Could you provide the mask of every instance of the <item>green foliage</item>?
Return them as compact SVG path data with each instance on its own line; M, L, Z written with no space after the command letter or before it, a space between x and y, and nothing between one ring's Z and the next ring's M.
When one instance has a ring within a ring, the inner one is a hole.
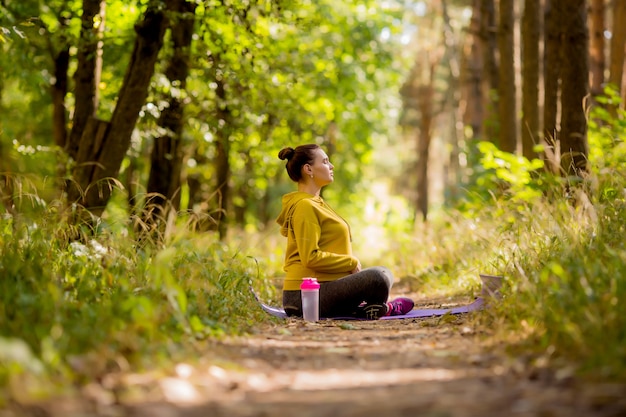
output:
M623 241L626 210L626 199L623 193L607 200L605 190L600 189L590 197L598 200L592 205L586 200L584 192L580 191L575 205L566 200L549 203L543 199L522 203L500 202L493 208L486 206L471 218L463 216L440 218L438 223L420 233L407 236L396 236L397 244L384 259L405 275L401 277L415 290L426 295L435 293L476 295L479 289L478 273L505 275L504 301L480 317L484 327L495 329L493 336L511 346L513 355L534 353L535 358L549 361L553 366L572 368L585 375L600 378L625 379L626 310L621 302L626 296L626 276L622 268L626 258L626 247Z
M605 89L605 95L601 96L596 99L599 105L593 107L589 119L589 158L592 165L597 172L605 174L622 166L626 161L626 143L623 141L626 136L626 112L619 108L621 101L620 97L614 88L609 87ZM603 179L609 177L608 175L602 175ZM611 114L611 111L616 112L615 116Z
M399 81L401 67L393 58L397 45L381 40L383 28L393 28L400 23L392 19L398 14L373 2L312 2L282 3L280 8L263 2L237 5L205 7L198 10L200 40L194 45L194 55L198 63L189 82L194 98L186 109L190 120L188 133L198 157L189 168L191 174L200 176L209 183L215 181L214 167L196 163L202 159L213 160L217 140L226 134L229 138L231 171L242 175L233 175L232 180L236 206L245 208L253 220L260 210L258 202L271 201L271 212L279 211L274 203L288 181L276 156L281 147L316 142L326 147L338 163L336 190L340 193L357 185L363 172L361 162L369 156L378 135L388 131L391 124L388 116ZM223 85L223 95L218 95L218 85Z
M466 208L475 203L480 207L489 199L500 199L501 197L522 203L531 202L542 195L548 185L554 181L554 177L547 175L543 172L544 162L538 158L530 161L525 157L501 151L492 142L482 141L477 143L476 147L480 153L478 163L472 167L472 176L464 204Z
M345 201L337 196L358 187L365 172L363 161L371 160L372 148L388 137L399 104L395 96L405 63L397 58L400 45L395 38L382 35L397 34L401 29L402 8L394 3L350 1L343 2L315 1L278 3L265 1L201 2L197 5L195 35L191 50L191 66L186 91L169 83L163 73L171 45L166 43L154 78L150 96L140 116L119 180L129 186L129 191L141 194L145 188L149 167L146 161L154 140L162 135L155 122L167 105L162 93L173 94L185 102L184 153L190 155L184 174L202 183L201 195L193 195L193 203L215 199L216 157L218 140L228 140L228 160L231 172L232 207L244 212L245 226L261 229L278 209L276 200L290 185L276 156L281 147L310 142L323 143L338 165L335 188L327 195L341 205ZM54 58L61 51L69 47L68 93L65 100L69 126L74 104L73 77L76 65L82 4L76 1L28 2L5 1L6 13L0 15L0 25L10 30L9 42L1 43L0 65L4 69L0 85L2 130L0 144L3 154L15 146L50 149L53 141L50 87L56 82ZM103 64L99 86L98 118L109 119L115 105L135 36L133 28L146 3L107 1L103 38ZM71 166L60 153L29 164L29 157L7 159L1 171L33 173L39 176L66 175L58 168ZM183 205L182 209L203 210L205 216L211 215L212 203L200 207ZM130 197L141 203L139 195Z
M560 358L567 358L582 370L603 377L626 377L626 369L623 365L626 353L623 348L626 335L623 331L626 325L624 308L619 302L626 294L626 278L622 267L626 254L623 239L626 202L623 195L591 205L582 191L578 192L579 204L575 208L566 203L551 206L536 204L529 206L533 214L521 219L523 225L516 234L517 239L525 244L510 253L510 297L500 311L507 316L511 325L523 327L529 338L526 342L535 343L534 348ZM596 340L604 340L600 346Z
M586 377L626 380L626 309L622 301L626 296L626 274L623 267L626 257L624 238L626 219L626 174L623 147L625 113L614 108L617 117L611 117L607 111L598 106L592 113L589 133L591 172L583 183L570 184L564 179L533 171L541 166L497 151L489 145L480 145L483 157L477 181L484 189L477 187L467 194L468 202L459 209L434 214L427 225L420 225L412 232L393 231L388 250L380 253L378 263L392 266L396 274L414 290L426 296L437 293L476 295L480 288L478 273L504 275L503 301L479 317L485 328L494 329L493 337L511 347L512 354L532 354L538 366L550 365L575 370Z
M79 382L93 375L93 370L77 365L95 353L100 364L122 358L135 368L154 366L177 351L186 351L193 341L246 331L260 321L268 318L257 306L249 289L251 284L266 295L271 289L265 278L261 276L254 260L233 251L210 236L178 235L163 250L139 249L131 239L113 235L104 227L98 235L68 243L68 236L77 234L69 228L65 219L51 207L40 207L34 217L4 215L0 222L0 268L3 278L0 282L0 384L6 384L23 374L60 375Z

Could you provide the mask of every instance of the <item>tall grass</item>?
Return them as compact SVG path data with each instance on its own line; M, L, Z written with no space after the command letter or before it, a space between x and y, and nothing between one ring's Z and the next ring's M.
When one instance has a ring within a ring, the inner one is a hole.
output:
M511 302L500 310L509 318L509 331L515 331L516 327L523 327L530 337L526 342L530 342L540 351L548 352L551 357L568 359L582 371L602 377L626 378L626 309L623 302L626 296L626 248L623 242L626 205L623 198L612 202L597 203L586 213L564 207L544 211L526 222L532 226L519 237L535 241L515 253L510 283Z
M381 263L399 266L412 289L427 297L437 293L452 295L477 295L480 288L479 273L497 274L505 277L502 302L480 317L486 329L494 329L492 337L511 346L517 355L520 351L567 365L588 376L626 380L626 197L626 170L608 172L611 182L596 178L597 188L577 191L575 196L556 199L537 198L530 201L498 201L471 216L447 214L416 233L395 236L396 242L390 251L382 256Z
M152 366L175 357L193 354L194 343L211 338L248 331L256 324L269 318L257 306L249 289L251 284L260 292L271 295L271 287L264 274L260 273L255 260L233 250L210 234L196 235L186 232L170 237L164 245L137 245L134 239L106 228L99 229L95 235L84 235L82 240L68 239L80 235L79 228L70 227L57 206L42 204L27 216L16 213L4 215L0 220L0 380L0 386L23 388L24 384L16 382L33 375L54 385L71 385L108 370L114 363L126 363L132 370Z
M394 235L395 244L381 258L381 262L402 267L405 277L411 281L414 289L427 293L437 291L449 294L476 294L479 288L478 272L505 276L502 303L481 317L486 328L494 329L493 337L525 352L572 368L589 377L626 380L626 143L626 119L622 111L616 120L598 107L590 122L590 175L581 182L570 183L569 179L543 175L526 176L537 167L536 161L520 162L520 158L491 149L483 162L484 169L479 178L482 188L469 192L461 208L434 216L428 224L420 225L417 232ZM494 186L486 194L484 185L506 184L505 188ZM506 170L506 176L499 176L499 169Z

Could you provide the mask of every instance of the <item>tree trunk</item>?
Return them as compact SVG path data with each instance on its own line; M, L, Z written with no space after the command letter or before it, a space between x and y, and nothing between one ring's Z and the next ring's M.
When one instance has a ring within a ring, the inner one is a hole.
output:
M484 97L481 85L484 68L484 52L485 46L481 38L481 26L482 18L480 5L482 0L474 0L472 16L469 30L470 34L469 41L468 50L464 55L464 60L461 73L464 98L462 101L463 113L463 123L471 128L471 138L478 139L482 137L482 123L484 119Z
M0 141L0 209L4 209L4 212L14 214L14 185L13 187L14 178L11 172L10 160L8 155L5 153L2 141ZM2 110L1 105L0 110Z
M539 126L539 72L540 68L539 61L540 15L540 0L526 0L522 22L522 125L521 129L522 145L522 155L530 160L537 156L533 149L535 144L539 142L540 133Z
M217 224L220 239L225 239L227 232L227 211L229 206L230 196L230 183L231 170L229 158L230 152L230 142L228 129L221 128L216 135L216 149L215 158L216 180L216 189L215 198L217 198L213 216ZM218 81L218 98L224 98L219 91L224 89L223 81ZM220 111L227 120L228 116L228 109L226 108Z
M206 212L208 208L207 203L210 191L207 182L201 172L196 171L187 173L186 179L189 190L189 196L188 209L195 212ZM195 147L191 153L191 158L196 162L196 166L208 166L210 162L205 153L196 147ZM199 223L196 230L208 230Z
M445 95L440 108L443 109L449 106L456 109L449 113L450 120L448 124L449 128L448 142L449 150L449 159L443 163L442 181L447 192L443 196L451 201L456 200L460 174L459 165L459 142L465 135L465 128L462 122L464 118L464 102L466 98L464 92L465 83L463 82L465 69L464 49L462 43L458 42L453 29L449 13L447 0L441 0L443 24L443 31L449 66L447 72L447 83L449 90ZM435 84L433 67L431 71L431 84ZM431 118L439 112L435 110L431 110ZM432 136L432 128L429 127L430 131L429 136ZM479 82L475 82L474 86L479 87ZM480 128L480 122L476 125Z
M415 213L414 220L417 221L418 214L422 214L422 219L426 222L428 214L428 202L429 186L428 175L429 153L434 112L434 72L440 57L432 57L427 50L423 53L418 55L400 91L403 100L405 111L404 116L401 120L401 125L409 128L412 135L414 131L417 154L415 165L415 170L417 182L415 189Z
M562 91L561 142L561 168L566 175L583 175L587 170L588 149L587 136L587 126L585 110L585 104L586 97L589 92L588 37L587 20L587 12L585 0L568 0L564 12L563 40L562 45L564 57L570 57L568 64L561 67Z
M498 48L500 57L499 68L498 106L499 114L499 148L503 151L515 154L517 146L517 132L515 72L514 39L513 33L514 19L514 5L513 0L500 0L499 17L500 15L498 38Z
M271 203L271 193L266 189L263 194L262 198L258 201L259 207L258 205L257 219L264 229L270 222L273 223L273 216L270 212L269 208Z
M53 110L53 132L55 144L61 148L65 148L67 139L67 110L65 104L65 100L68 90L68 75L70 52L69 54L69 44L53 58L54 62L54 72L55 80L51 88L51 94Z
M183 0L179 0L176 5L176 10L177 15L171 27L171 34L173 46L173 54L164 73L170 82L170 95L167 100L169 104L161 113L157 124L167 132L163 137L155 138L150 159L151 163L147 189L149 201L146 221L154 223L161 219L167 218L169 210L177 212L180 207L180 197L181 175L183 156L182 141L184 100L180 94L172 94L176 91L185 91L190 65L190 49L194 27L196 4Z
M3 141L0 139L0 208L3 208L8 211L8 207L13 206L11 201L8 205L7 202L11 199L12 195L10 180L10 174L11 168L9 162L9 155L5 153ZM5 112L5 107L3 104L4 80L0 79L0 114Z
M141 210L139 206L137 191L139 183L140 171L138 167L137 157L130 157L128 166L125 168L123 182L127 197L127 202L129 210L129 214L131 218L140 218L137 212ZM143 158L143 155L138 156Z
M244 160L244 168L243 175L244 181L239 183L237 189L237 202L233 202L234 221L236 225L243 228L246 222L246 213L250 206L251 187L246 179L253 178L255 162L251 156L249 151L239 153Z
M546 169L551 172L555 173L559 173L559 155L558 142L559 136L557 126L559 89L559 76L561 64L560 47L562 10L560 10L561 0L546 0L545 19L545 37L544 64L544 110L543 121L544 125L543 129L544 133L543 138L544 151L542 156L544 160Z
M497 140L497 122L498 118L497 113L497 99L496 94L499 84L499 72L496 58L497 46L497 34L495 10L494 0L480 0L481 20L481 24L480 37L482 41L483 59L483 66L485 74L484 89L483 97L484 101L485 116L484 121L485 125L483 130L485 138L490 141L495 143Z
M65 100L68 90L68 74L70 58L70 45L62 34L62 49L56 53L55 48L50 39L48 39L48 45L54 65L54 82L51 87L51 96L53 109L52 120L54 141L58 147L65 148L67 141L67 109L65 104ZM60 17L58 21L62 33L66 31L69 23L67 19Z
M167 26L165 15L166 11L155 4L148 8L141 23L137 24L135 28L137 35L134 47L114 112L109 123L89 118L82 133L76 159L76 164L73 174L74 183L68 190L69 201L78 203L86 208L94 215L98 216L102 214L109 199L121 165L130 144L131 137L140 111L145 102L159 52L162 46L164 34Z
M75 87L74 91L75 99L74 114L72 120L72 127L66 149L69 156L76 160L82 134L90 117L94 117L97 109L98 94L97 93L101 70L101 38L104 26L104 14L105 2L101 0L83 0L83 13L81 19L81 27L79 43L77 54L77 68L74 74Z
M417 209L422 215L423 222L427 220L429 205L429 184L428 173L433 114L433 110L434 88L432 82L422 86L417 89L417 96L421 120L417 141L418 156L417 163L417 198L416 205ZM435 68L431 68L431 80L433 82L432 75Z
M593 97L597 96L603 93L604 76L605 66L605 52L604 31L606 30L605 23L605 13L604 0L591 0L589 24L590 30L590 61L591 83L591 93Z
M612 37L610 45L610 62L609 71L610 69L609 83L620 92L622 85L626 39L626 25L623 23L626 22L626 0L614 0L613 5L613 12ZM626 91L624 91L625 97L626 99Z

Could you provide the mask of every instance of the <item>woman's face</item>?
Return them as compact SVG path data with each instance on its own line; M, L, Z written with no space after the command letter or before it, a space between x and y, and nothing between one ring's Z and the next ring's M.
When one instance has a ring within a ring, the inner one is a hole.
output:
M310 167L310 171L304 171L308 176L313 175L313 179L318 185L323 186L332 183L334 179L334 172L333 174L334 167L332 163L330 163L329 159L326 153L321 149L317 149L315 152L315 157L313 163L305 165L305 169L307 169L307 166Z

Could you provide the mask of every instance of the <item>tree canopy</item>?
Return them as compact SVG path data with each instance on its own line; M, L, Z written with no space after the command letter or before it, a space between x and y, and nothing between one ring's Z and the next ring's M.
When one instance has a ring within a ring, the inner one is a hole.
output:
M403 62L397 60L398 43L382 33L400 33L402 10L396 3L381 6L376 2L272 2L264 1L148 2L8 1L3 3L3 61L15 63L4 73L1 87L3 112L2 151L14 153L6 171L68 178L69 203L78 202L99 215L107 204L111 189L124 183L129 203L139 210L149 194L161 191L148 188L148 172L163 170L165 161L146 158L152 148L164 141L169 129L158 121L172 106L172 96L181 108L182 127L174 140L181 145L176 154L165 154L165 158L179 158L184 178L175 194L183 196L181 209L193 211L212 219L224 213L239 209L238 222L260 225L271 217L267 205L281 189L282 166L276 163L278 149L308 142L320 142L341 160L338 194L357 185L378 136L389 135L397 102L392 99L403 70ZM192 19L192 35L187 45L176 44L178 21ZM183 79L173 79L168 72L168 60L186 50L176 65L188 67ZM167 27L163 40L145 38ZM147 61L146 47L153 48L154 66ZM164 21L162 29L157 29L155 16ZM177 4L193 4L184 11ZM160 179L177 183L175 178Z

